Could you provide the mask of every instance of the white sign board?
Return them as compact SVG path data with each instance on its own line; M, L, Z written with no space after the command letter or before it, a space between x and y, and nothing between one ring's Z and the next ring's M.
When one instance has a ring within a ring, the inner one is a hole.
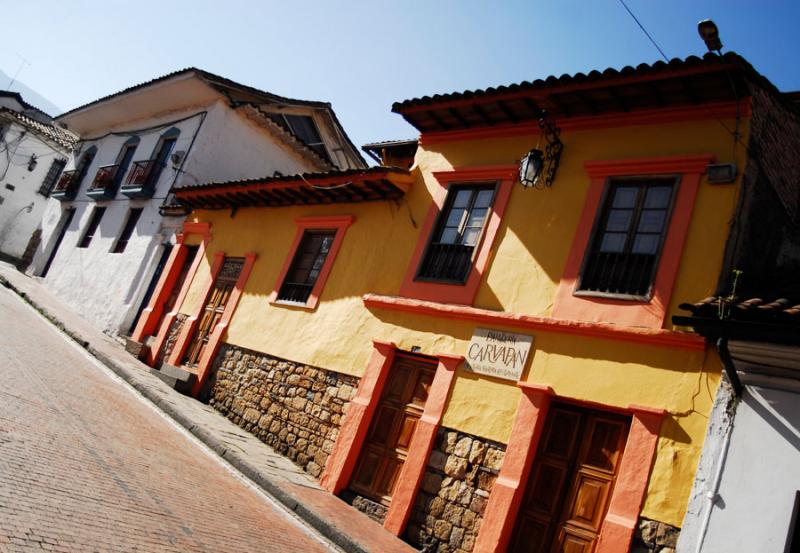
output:
M472 337L465 356L465 368L473 372L515 381L519 381L533 342L533 336L483 328L476 328Z

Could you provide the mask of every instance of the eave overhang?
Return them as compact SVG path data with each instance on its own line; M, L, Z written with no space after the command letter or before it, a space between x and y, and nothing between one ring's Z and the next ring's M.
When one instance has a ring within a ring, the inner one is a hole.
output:
M174 190L175 198L180 204L192 209L223 209L249 207L283 207L297 205L308 205L393 200L403 197L413 181L408 170L394 167L375 167L368 169L359 169L269 177L228 182L186 186Z
M422 97L395 103L392 108L423 134L512 125L538 120L543 109L552 117L560 120L629 113L636 111L737 102L750 96L748 83L753 81L777 91L769 81L760 75L740 56L730 53L721 57L710 53L702 58L693 57L630 67L555 77L488 89Z

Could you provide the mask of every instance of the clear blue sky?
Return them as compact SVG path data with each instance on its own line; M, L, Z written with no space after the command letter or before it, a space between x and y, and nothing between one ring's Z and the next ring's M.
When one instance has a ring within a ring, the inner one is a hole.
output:
M462 0L345 1L218 1L138 0L133 2L50 0L6 3L2 9L0 70L12 76L20 66L19 54L32 63L23 68L18 79L65 110L180 68L197 66L252 86L290 97L330 101L356 145L378 140L414 137L415 131L389 109L394 101L430 94L480 88L569 73L655 61L661 57L617 0L537 0L498 2ZM736 0L625 0L670 58L704 53L705 47L696 32L696 21L710 16L719 25L725 49L740 53L782 90L800 90L800 31L800 1Z

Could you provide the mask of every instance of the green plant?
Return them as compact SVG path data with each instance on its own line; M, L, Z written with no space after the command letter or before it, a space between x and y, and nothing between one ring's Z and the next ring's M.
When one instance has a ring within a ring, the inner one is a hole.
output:
M730 294L724 297L720 296L718 299L718 318L721 320L726 319L730 317L730 310L731 306L736 299L736 290L739 278L744 272L735 268L732 272L733 274L733 280Z

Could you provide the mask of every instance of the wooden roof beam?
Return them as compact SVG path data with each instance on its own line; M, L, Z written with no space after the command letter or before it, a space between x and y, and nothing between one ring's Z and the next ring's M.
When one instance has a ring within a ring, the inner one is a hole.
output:
M502 100L498 100L497 104L500 109L504 114L511 122L515 124L519 122L519 117L517 116L506 102Z
M495 123L477 103L472 106L473 109L484 123L492 127Z

